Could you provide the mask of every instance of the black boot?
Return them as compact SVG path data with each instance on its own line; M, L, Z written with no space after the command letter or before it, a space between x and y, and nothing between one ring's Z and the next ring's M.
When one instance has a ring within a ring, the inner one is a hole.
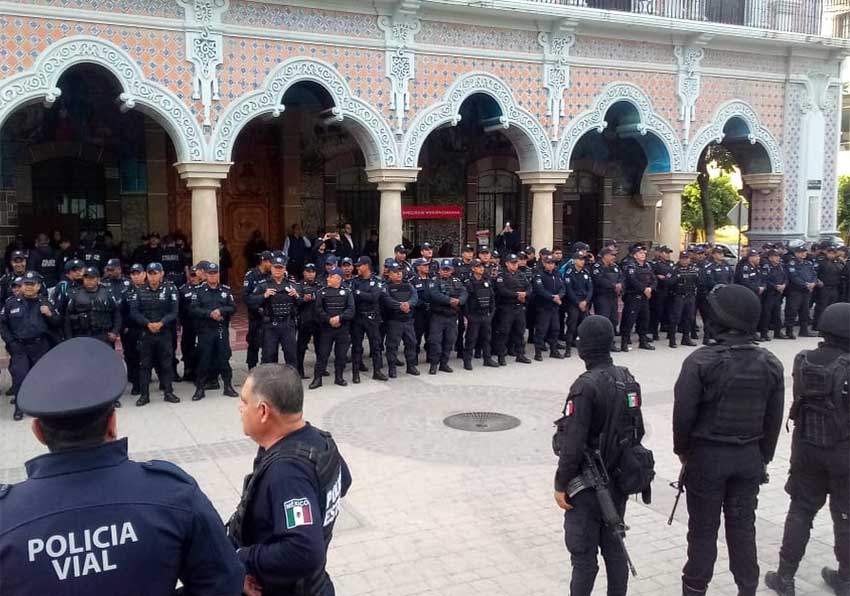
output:
M140 389L138 384L133 384L131 390L130 394L133 395L140 395Z
M408 374L414 376L418 376L420 375L420 371L418 369L414 364L411 364L406 367L406 374Z
M322 387L323 382L322 381L322 375L316 375L308 387L308 389L312 390L317 388Z
M537 361L543 361L542 350L539 348L535 348L534 360Z
M369 370L367 366L361 361L358 365L357 368L359 372L368 372ZM353 369L355 368L354 366Z
M628 343L628 338L622 336L621 340L620 351L623 352L629 352L630 349Z
M388 378L392 379L397 378L397 368L395 364L390 362L388 362Z
M650 350L650 351L655 350L655 347L651 344L646 336L639 336L639 349Z
M808 328L808 324L801 324L800 327L799 334L798 332L798 337L817 337L817 334L811 333Z
M785 332L786 337L783 339L788 339L793 340L797 338L793 332L793 327L788 326L787 328L786 326L786 334Z
M498 356L498 365L501 366L506 366L506 360L505 356L500 356L502 355Z
M783 340L792 339L787 336L787 335L783 333L781 328L778 328L774 330L774 337L772 338L779 340Z
M488 367L498 368L499 364L490 357L487 357L483 359L483 366Z
M204 389L209 390L218 390L221 388L217 377L211 380L207 380L204 386Z
M352 367L352 381L354 384L358 384L361 382L360 373L359 367L355 365L355 366Z
M474 352L474 358L476 358L477 359L482 357L482 350L480 349L476 349Z
M343 371L339 370L341 371L335 371L334 380L334 384L344 387L348 384L343 377Z
M463 367L464 369L469 371L473 370L472 362L470 358L464 358L463 363Z
M170 403L180 403L180 398L175 395L172 388L167 388L164 392L164 401Z
M850 596L850 580L842 579L836 570L824 567L821 573L823 580L830 586L837 596Z
M224 387L223 390L223 395L229 397L238 397L239 393L236 390L232 385L231 379L224 379L223 382Z
M523 354L518 354L516 357L516 362L520 363L529 364L532 362L530 359Z
M16 406L13 415L13 420L18 421L22 420L23 418L23 412Z
M668 344L670 348L677 348L676 336L674 334L670 334L668 337Z
M454 372L452 368L447 364L449 363L441 363L439 366L439 371L447 373L452 373Z
M706 590L701 590L688 586L683 579L682 586L682 596L706 596Z
M436 375L439 367L439 363L431 363L429 369L429 374L432 375Z
M565 357L566 356L556 349L551 349L550 352L550 358L559 359L564 359Z
M612 342L611 348L611 352L619 352L621 351L619 346L617 345L616 340Z
M778 574L779 572L769 571L765 574L765 584L771 589L781 596L795 596L795 587L793 575L789 577Z
M683 339L682 337L681 345L684 346L695 347L696 343L690 338L688 334L683 334Z
M373 380L386 381L390 378L379 369L375 368L375 369L372 376Z
M196 389L194 393L191 398L192 401L199 401L205 397L205 392L203 383L196 384Z
M767 342L771 341L771 339L767 333L768 332L764 332L759 334L759 340L762 342Z
M136 406L142 406L147 405L150 401L149 395L147 391L143 391L137 400L136 402Z

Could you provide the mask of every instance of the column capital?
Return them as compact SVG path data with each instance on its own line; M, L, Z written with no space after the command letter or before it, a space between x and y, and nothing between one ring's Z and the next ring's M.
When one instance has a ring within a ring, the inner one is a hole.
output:
M742 176L742 181L752 189L764 194L769 194L779 188L783 181L784 177L783 173L761 173L759 174L748 174Z
M369 181L369 182L376 183L379 191L394 191L401 192L405 190L407 184L416 181L421 168L399 168L378 168L365 170Z
M187 188L191 189L200 188L209 188L218 189L222 180L226 178L233 162L182 162L174 164L181 178L186 181Z
M531 186L532 192L554 192L556 185L564 184L572 172L569 170L552 170L550 171L520 171L516 173L522 183Z
M681 194L685 186L694 182L699 174L698 172L667 172L663 173L647 174L647 179L663 194Z

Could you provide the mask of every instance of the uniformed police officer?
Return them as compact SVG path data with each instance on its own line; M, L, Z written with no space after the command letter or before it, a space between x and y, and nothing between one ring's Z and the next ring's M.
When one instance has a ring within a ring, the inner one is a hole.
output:
M285 363L297 367L296 322L295 318L300 297L297 284L286 277L286 257L276 256L271 259L271 276L256 284L253 294L246 299L250 308L260 313L262 320L262 363L278 362L278 349L283 349Z
M514 254L508 254L505 259L505 268L497 273L495 280L495 287L497 308L496 321L493 331L493 351L496 353L500 367L506 365L506 356L509 352L516 357L516 362L529 364L531 360L525 356L525 347L524 336L526 324L525 315L525 306L532 298L532 289L531 284L525 274L519 272L518 257Z
M164 388L164 401L177 404L180 400L173 392L172 384L173 366L173 350L168 328L176 320L178 307L176 290L163 284L163 269L161 263L153 262L147 266L147 280L144 286L134 290L130 300L130 317L142 331L139 341L140 349L140 372L139 376L140 396L136 402L136 406L144 406L150 402L149 389L152 369L156 366L161 386Z
M471 274L465 283L468 296L465 308L467 319L463 357L464 369L472 371L472 361L477 344L481 344L483 353L483 365L487 367L498 367L498 363L491 358L491 326L496 303L493 282L485 274L484 264L478 259L474 259L471 264Z
M65 308L72 289L81 285L83 276L84 263L78 259L73 259L66 262L64 267L65 275L65 279L57 283L52 292L51 300L57 312L60 316L64 316Z
M708 295L715 286L732 284L734 279L733 270L725 260L722 247L714 247L711 251L711 261L707 261L700 271L700 287L704 297L700 302L699 295L697 304L704 326L703 345L710 345L716 341L715 335L710 323L711 317L708 308L709 303L707 299Z
M112 346L119 338L122 325L120 307L113 294L107 287L100 284L100 275L96 267L86 267L83 276L83 285L72 289L66 308L64 319L64 338L81 337L92 337L105 342Z
M548 255L543 259L543 270L536 273L533 279L533 302L536 307L534 338L535 351L534 360L543 361L542 352L544 348L548 343L551 358L559 359L564 357L558 350L558 343L560 308L566 293L564 281L556 270L554 258ZM570 355L570 344L568 342L565 354Z
M646 261L646 249L641 245L634 245L631 251L631 259L624 267L624 309L620 328L621 340L621 351L625 352L629 351L629 342L632 328L636 327L639 338L639 349L655 350L648 337L649 327L649 302L657 286L657 280L651 267Z
M431 311L427 355L430 366L429 374L435 375L438 370L452 374L453 370L448 363L452 350L455 346L458 313L462 310L467 301L468 293L462 282L454 276L454 270L453 261L448 258L441 259L439 276L431 281L428 288L428 298Z
M40 274L34 271L27 271L21 278L22 287L20 296L14 296L5 303L0 311L0 333L10 356L9 371L12 378L12 394L17 395L23 381L33 367L50 348L51 330L61 326L61 319L55 309L40 292L42 278ZM22 420L23 414L15 400L14 420Z
M699 273L697 269L690 261L690 252L682 251L679 256L679 261L674 267L668 282L669 286L669 298L668 309L669 313L668 326L668 345L672 348L677 348L676 334L681 327L682 335L681 345L686 346L696 346L691 338L692 326L694 322L695 304Z
M230 287L220 283L220 270L218 264L210 262L205 265L206 281L195 289L191 297L190 313L193 319L198 341L195 377L196 390L192 398L193 402L205 398L205 385L213 377L221 376L224 395L230 397L239 396L232 385L232 371L230 363L231 352L230 343L229 322L236 310L234 299Z
M785 523L778 570L766 573L765 583L781 596L795 596L794 577L805 552L815 516L829 498L835 541L834 550L838 563L838 571L823 567L821 576L838 596L850 595L850 476L850 395L848 389L850 368L850 303L837 303L826 308L822 316L821 332L824 338L816 350L805 350L796 356L793 373L793 402L789 418L795 422L791 451L791 465L785 489L792 498Z
M790 338L794 339L793 326L799 324L799 337L813 337L808 328L810 320L810 311L812 294L817 285L817 274L813 262L807 258L807 250L804 244L794 248L794 256L788 263L786 268L789 283L786 289L785 321L786 333Z
M12 285L15 279L22 276L26 273L27 261L24 251L16 250L11 253L10 259L12 267L11 271L4 274L0 279L0 307L12 296Z
M822 313L831 305L839 301L842 279L843 265L837 259L837 253L834 246L830 245L824 248L824 254L817 260L818 296L814 312L813 329L819 329L818 321Z
M761 341L769 341L768 330L774 330L774 339L791 339L782 332L781 308L782 300L788 281L787 274L779 252L773 248L765 252L766 262L762 264L762 274L765 287L762 303L762 312L759 329Z
M717 537L721 508L724 514L730 566L740 596L754 596L759 580L755 535L755 513L760 484L766 481L766 467L773 458L783 415L784 385L782 364L772 353L753 344L751 340L759 319L760 305L758 298L748 289L739 285L717 285L707 296L711 325L719 344L695 350L684 362L674 390L673 432L674 450L685 467L688 514L688 559L683 571L683 596L700 596L706 594L717 555Z
M263 317L258 308L248 305L249 322L248 322L246 363L249 370L258 364L262 340ZM258 265L245 273L243 284L243 298L247 303L249 298L254 292L258 284L269 276L272 256L271 251L262 251Z
M673 267L670 256L674 251L668 247L663 245L656 248L656 256L651 265L657 281L657 287L650 300L650 330L653 340L657 341L659 337L659 331L664 331L669 318L668 309L668 303L670 292L669 282Z
M117 439L117 415L113 407L128 382L121 358L102 342L89 338L74 338L49 351L21 386L18 403L24 412L35 417L32 433L51 451L27 462L28 479L18 484L0 487L0 575L3 579L3 592L23 596L74 596L82 594L120 594L130 596L172 596L179 579L185 594L234 596L240 593L245 573L228 540L217 512L192 477L176 466L165 461L139 462L129 461L127 439ZM97 383L92 383L93 362L97 369Z
M415 276L411 277L411 282L414 288L417 292L417 304L414 310L414 328L416 336L417 358L418 359L423 339L427 350L428 339L429 335L431 314L428 293L429 286L433 278L430 273L430 266L423 259L419 258L414 261Z
M407 260L408 250L409 249L402 244L394 246L394 260L399 263L402 268L404 278L406 279L413 275L411 263ZM428 261L429 268L430 270L431 265Z
M735 277L735 282L748 288L760 299L765 290L764 271L761 266L761 258L759 252L755 249L749 249L746 254L746 260L741 263L737 270Z
M358 274L349 287L353 293L355 302L355 316L351 326L352 381L356 384L360 382L360 372L364 370L363 361L363 337L367 336L373 365L373 379L385 381L389 378L381 371L383 363L381 335L380 331L381 317L381 298L384 293L383 282L372 274L372 266L371 259L367 256L361 256L357 263ZM393 362L395 362L396 352L392 352Z
M134 293L145 285L146 281L145 267L140 263L134 263L130 268L130 280L131 284L127 291L122 295L121 304L122 329L121 336L121 346L127 370L128 380L131 384L131 395L140 395L140 342L142 331L142 327L134 321L130 315L130 306ZM186 358L184 351L184 359Z
M616 261L616 248L606 247L600 253L600 259L592 266L593 296L593 303L594 313L609 319L616 333L618 318L618 297L622 293L623 285L622 271ZM615 341L612 345L612 352L619 352L620 350Z
M355 303L351 291L341 287L342 273L339 268L333 268L327 274L327 286L319 290L316 295L316 309L320 322L319 342L313 380L308 388L315 389L322 386L322 378L325 373L332 348L334 352L335 384L342 386L348 385L343 376L347 352L350 344L350 324L355 314Z
M388 283L381 297L383 307L386 314L386 347L388 374L389 378L397 378L397 365L396 361L399 344L403 341L406 366L406 373L415 376L419 375L416 352L417 346L413 318L418 302L418 293L411 283L403 278L403 271L398 263L394 262L388 266Z
M53 288L57 285L59 272L56 251L50 244L48 237L43 233L39 233L36 239L35 246L30 252L28 260L28 268L38 273L42 276L43 284L48 290ZM79 267L82 268L84 264L81 261ZM68 269L63 270L67 273Z
M297 369L302 379L308 378L304 368L304 361L308 345L312 339L315 353L318 351L320 324L315 306L316 293L322 288L316 279L316 267L314 263L306 263L303 267L303 281L298 287L301 300L298 303L298 329L296 350L297 364Z
M571 357L571 348L575 346L578 326L589 313L594 291L592 278L585 265L587 254L578 252L573 255L571 264L567 266L564 276L565 292L567 308L567 327L565 337L566 350L565 357Z
M250 373L242 388L239 408L244 433L259 445L252 473L246 477L245 486L238 508L228 523L228 530L247 574L243 591L247 595L333 596L334 588L326 569L326 559L341 501L351 486L351 475L330 434L310 425L303 417L303 386L294 368L275 364L262 364Z
M201 284L196 266L191 266L188 271L186 282L178 290L178 319L181 327L180 344L183 366L183 382L194 382L196 378L197 360L197 335L196 322L190 312L192 297L195 291Z
M618 440L601 442L604 429L616 429L610 434L628 438L636 443L643 439L644 429L640 407L639 388L627 368L615 366L610 355L610 348L614 340L614 330L609 319L595 314L586 318L579 327L578 353L588 369L571 385L563 413L564 432L556 436L559 449L558 467L555 477L555 501L564 511L565 544L571 556L572 570L570 596L590 596L598 570L597 558L600 551L605 562L608 582L607 593L612 596L624 596L627 592L628 573L627 560L624 549L606 524L594 489L585 485L581 476L588 454L597 449L607 469L613 471L619 459L617 452ZM608 486L621 521L625 513L627 495L621 494L614 485ZM631 399L616 389L618 383L636 388ZM615 405L615 399L623 399L625 403ZM630 416L621 414L625 408Z

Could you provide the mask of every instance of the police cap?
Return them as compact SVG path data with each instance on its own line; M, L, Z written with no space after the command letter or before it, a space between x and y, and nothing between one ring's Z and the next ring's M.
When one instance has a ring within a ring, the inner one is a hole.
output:
M313 263L308 263L304 265L304 271L316 271L316 265Z
M769 257L774 256L779 256L780 254L779 250L773 249L768 249L765 254Z
M533 246L529 245L530 246L526 246L524 250L525 253L530 255L536 252L535 248Z
M363 265L367 265L371 267L372 266L372 262L370 257L366 256L362 256L358 258L357 264L358 266Z
M577 252L572 255L572 259L575 260L585 260L587 255L583 252Z
M433 250L433 246L428 242L426 241L421 244L420 250L424 250L428 249L429 250Z
M514 263L518 262L518 258L516 254L511 253L506 256L505 261L506 262L510 263Z
M489 248L487 245L481 245L478 250L478 254L489 253L490 253L490 249Z
M491 253L491 258L496 259L500 258L501 257L500 253L496 250L493 250Z
M395 262L395 259L392 257L389 257L385 258L383 263L384 267L385 268L389 266L389 264Z
M446 258L441 260L440 264L440 268L443 269L454 269L454 264L452 260L453 259Z
M760 256L760 254L758 250L753 248L749 248L746 254L747 257Z
M612 255L616 255L617 254L616 250L610 247L605 247L600 252L600 256Z
M679 257L680 259L685 258L690 258L691 256L691 252L687 250L686 250L679 252Z
M343 257L340 263L343 267L345 265L349 265L353 266L353 262L351 258L349 257Z
M23 276L21 276L21 280L23 284L30 283L41 283L43 279L42 275L35 271L30 270L25 272Z
M327 276L337 275L341 277L343 276L341 269L335 267L331 269L327 272Z
M282 268L286 266L286 262L283 257L278 256L271 259L271 266L273 267L277 267Z
M100 277L100 273L97 268L93 266L89 266L84 269L83 274L84 277L98 278Z
M641 244L635 244L631 246L630 251L631 254L635 254L642 251L645 252L646 250L645 246Z
M205 271L207 266L210 262L206 260L201 260L196 264L196 268L200 271Z
M843 340L850 340L850 303L844 302L839 302L831 305L824 310L818 321L818 327L821 333L825 336L834 336Z
M121 267L121 263L120 259L116 258L112 258L107 261L106 268L119 268Z
M333 255L329 256L325 259L325 266L330 265L336 266L338 262L338 260L336 256Z
M398 253L402 253L407 254L408 250L403 244L399 244L394 247L394 252Z
M11 259L12 261L19 260L24 260L27 258L26 257L23 251L19 250L14 250L11 254Z
M75 269L81 269L84 267L84 263L78 259L71 259L65 263L64 270L66 273L71 271Z
M219 265L213 262L208 262L205 269L207 273L219 273L220 271Z
M723 248L719 247L720 246L716 246L712 248L711 253L714 254L723 254L724 252Z
M78 337L60 343L39 360L24 380L17 394L17 404L22 412L38 418L68 418L108 408L122 395L127 382L126 368L120 356L106 343L92 338ZM97 363L97 383L92 383L92 363ZM77 388L71 392L66 388Z
M465 244L462 249L462 252L473 252L475 251L474 247L470 244Z
M694 248L694 253L697 254L704 254L705 252L705 247L701 245L699 245Z
M145 267L140 263L135 263L131 265L130 269L130 273L141 273L145 272ZM194 268L197 272L197 267L193 267Z
M18 276L13 279L12 284L14 286L19 286L21 285L23 281L23 277L22 276Z
M556 259L552 256L548 254L547 254L542 257L542 259L544 264L547 263L555 263Z
M152 263L148 264L147 269L148 272L163 272L163 268L162 264L157 262ZM202 269L206 270L210 262L204 261L204 265Z
M401 271L401 264L395 261L390 262L392 263L387 264L385 268L387 272Z
M266 250L267 251L262 251L260 254L260 259L262 260L269 261L273 258L273 254L272 251Z
M430 268L430 262L426 259L420 257L416 259L412 262L414 267L425 266L429 266Z
M482 260L476 258L471 261L471 267L474 268L479 267L483 267L484 265L483 261L480 261Z

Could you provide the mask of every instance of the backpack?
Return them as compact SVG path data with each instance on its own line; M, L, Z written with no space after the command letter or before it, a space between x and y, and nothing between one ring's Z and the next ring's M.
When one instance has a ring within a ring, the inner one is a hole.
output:
M848 392L850 388L850 356L843 354L828 364L820 365L809 362L807 350L797 355L794 365L794 394L789 419L794 421L796 430L804 442L820 447L831 448L837 443L845 441L850 437L850 408Z

